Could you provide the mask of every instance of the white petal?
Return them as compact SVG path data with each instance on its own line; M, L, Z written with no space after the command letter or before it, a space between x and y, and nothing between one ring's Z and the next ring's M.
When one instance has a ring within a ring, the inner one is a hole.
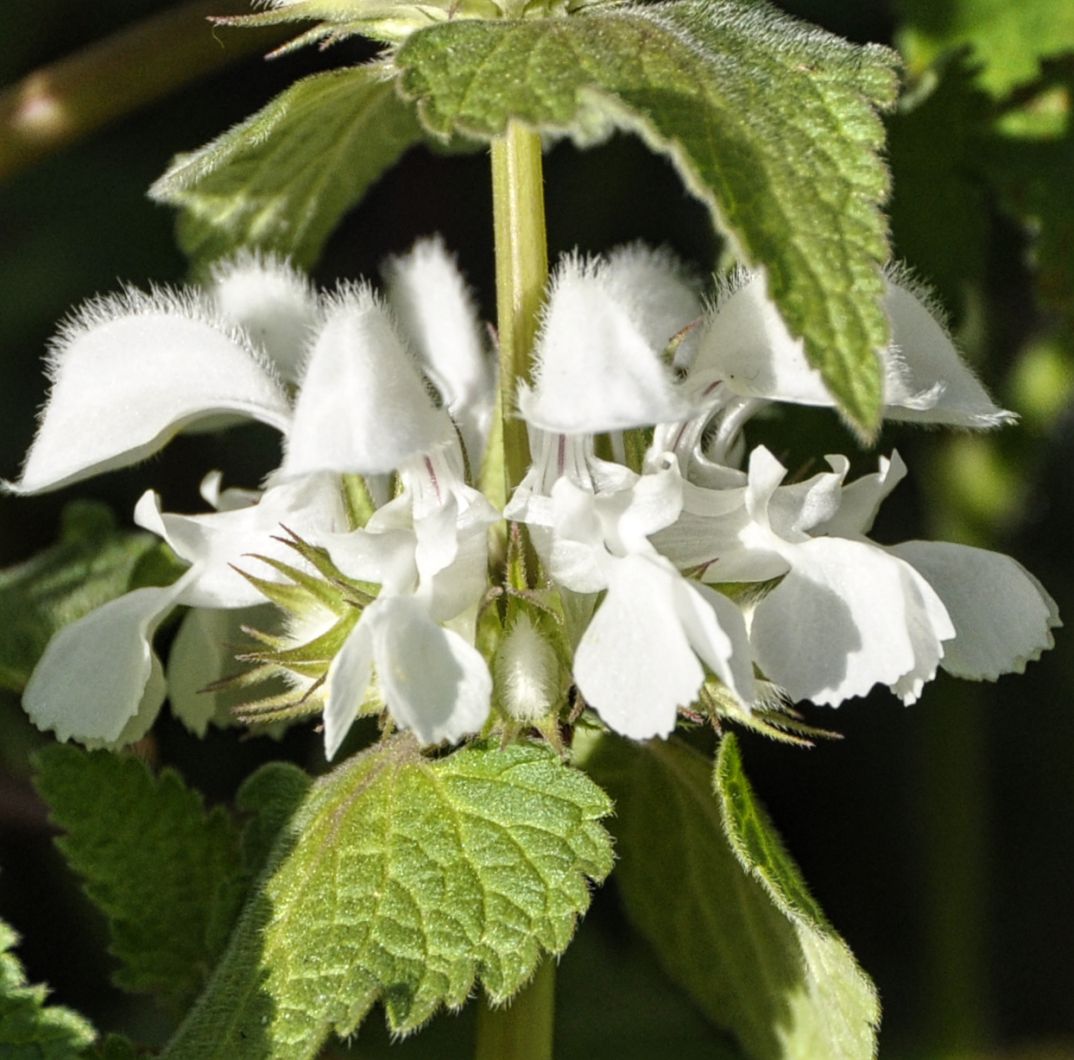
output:
M556 272L535 353L536 378L533 386L519 385L518 408L529 424L549 431L567 434L597 433L685 419L692 410L660 359L661 348L654 348L635 316L635 307L623 304L600 271L572 258Z
M228 610L192 608L184 616L172 645L167 662L167 688L171 711L195 735L203 737L210 723L222 727L235 723L229 709L243 700L243 691L223 690L206 691L207 686L237 672L240 668L234 656L249 639L242 632L243 625L265 630L272 629L278 613L269 605L262 608Z
M325 534L317 536L316 543L327 549L333 561L345 575L360 581L367 581L383 586L391 595L416 592L418 581L418 573L415 560L416 536L410 527L403 529L388 529L376 532L366 529L337 534Z
M344 294L326 317L311 352L296 405L293 425L287 437L281 474L286 477L326 470L342 473L382 473L394 470L407 458L452 441L455 432L445 412L435 408L415 364L395 332L388 313L369 290L361 289Z
M390 714L398 725L413 732L423 744L454 742L479 730L489 714L492 685L491 675L481 654L456 633L445 629L430 619L421 604L410 597L378 599L374 615L368 616L373 625L374 652L379 682Z
M263 491L238 488L234 487L222 488L223 473L217 469L206 474L199 485L199 494L212 509L219 511L227 511L244 508L257 503L260 499Z
M939 594L957 631L954 641L946 645L942 668L961 678L994 680L1004 673L1023 672L1027 663L1039 658L1043 651L1054 646L1051 629L1061 625L1055 602L1031 574L1010 557L998 553L947 542L908 541L888 550L916 568Z
M885 415L889 419L948 424L974 428L991 428L1016 421L1016 415L995 405L988 394L958 352L945 328L924 302L909 288L888 279L885 305L892 323L892 349L888 356L895 358L903 369L904 384L896 389L889 385Z
M415 524L418 540L416 556L421 582L419 593L427 602L431 617L438 621L448 621L479 602L488 588L488 527L499 519L494 509L478 492L466 489L473 497L462 496L467 506L460 513L453 498L438 516L417 520ZM439 540L434 545L431 540L435 535Z
M389 300L401 328L428 375L437 388L449 413L460 429L472 467L479 465L496 398L495 364L488 356L471 295L454 261L439 238L420 240L407 255L389 260L385 270Z
M681 579L676 586L677 611L691 646L701 659L736 696L744 706L748 707L757 699L753 671L753 655L743 615L739 608L726 597L704 585L700 585Z
M942 324L913 292L887 278L885 304L892 325L892 344L880 354L885 377L885 418L988 428L1015 420L1014 414L998 408L961 358ZM740 395L818 406L835 404L817 371L808 365L802 340L792 337L768 295L764 273L743 274L741 285L723 298L704 326L692 374L697 377L715 376Z
M116 750L126 747L144 737L151 729L160 711L160 707L166 696L166 684L163 668L155 653L151 658L150 672L140 701L134 714L127 722L117 737L111 740L100 740L89 738L79 741L89 750L105 749Z
M212 272L212 283L209 293L222 317L240 326L267 355L283 379L292 383L297 381L306 346L317 320L319 310L316 296L308 279L285 262L271 256L264 257L241 253L237 258L215 265Z
M50 355L51 392L19 482L9 488L22 493L56 488L88 476L134 463L152 454L183 428L225 414L248 416L285 430L290 417L288 400L270 367L239 332L227 329L200 300L161 290L148 297L135 292L91 303L64 327L53 343Z
M813 527L813 533L850 537L863 536L869 533L881 505L886 498L906 475L906 466L897 452L893 451L890 459L880 457L878 473L860 477L842 489L838 511L830 517ZM832 462L835 458L829 456L828 461Z
M552 530L548 535L533 532L539 528L531 526L531 536L552 579L562 586L579 593L597 592L606 587L606 567L609 558L597 509L597 499L593 493L577 486L567 478L562 478L553 486L551 501Z
M372 619L378 606L376 602L365 611L331 664L327 675L328 697L323 717L326 757L329 761L334 757L362 706L372 675L373 654Z
M229 608L252 606L264 602L260 592L234 569L234 564L254 568L250 554L266 555L294 565L303 566L296 552L277 539L287 527L305 539L320 533L338 531L346 524L338 482L334 476L310 476L266 490L257 505L193 516L161 512L159 498L152 490L143 495L135 509L135 522L163 538L181 558L192 564L194 570L180 602L194 607ZM279 577L273 572L260 569L252 572L271 578Z
M660 470L638 476L628 488L597 496L597 507L606 543L613 553L621 554L647 550L648 537L673 524L682 510L683 498L683 485L677 462L668 454L670 460Z
M631 308L633 317L651 347L662 352L678 334L701 315L702 307L696 291L687 279L682 265L666 252L652 249L640 243L618 248L611 253L600 271L609 292L616 301ZM689 359L692 336L686 336L682 341L675 363Z
M764 272L740 275L741 285L724 297L702 327L698 355L690 372L694 377L712 375L724 382L733 392L745 396L810 405L831 406L833 401L818 372L808 364L801 340L792 337L768 294Z
M679 608L689 609L680 594L680 575L659 562L643 556L628 556L609 566L608 593L585 630L575 654L573 673L580 692L610 727L621 734L637 739L669 735L674 728L678 706L686 707L696 699L704 673L684 630ZM689 618L692 632L697 629L693 618Z
M922 684L933 677L943 650L941 642L954 637L954 629L937 594L912 567L870 544L839 539L816 539L789 548L785 554L792 567L788 575L755 608L750 633L758 663L769 679L784 687L792 697L835 706L847 698L866 694L876 683L891 686L905 682L897 691L906 699L916 698Z
M134 716L155 716L164 698L163 682L153 678L160 668L150 644L156 629L182 593L189 574L170 586L139 588L105 604L53 635L29 680L23 699L24 707L37 728L54 730L60 740L116 742Z

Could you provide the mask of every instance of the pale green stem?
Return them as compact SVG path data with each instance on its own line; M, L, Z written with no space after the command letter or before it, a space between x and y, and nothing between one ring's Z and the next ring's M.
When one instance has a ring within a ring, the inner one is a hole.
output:
M493 141L491 152L496 266L497 315L500 356L500 409L503 455L502 496L495 494L490 499L502 506L524 476L530 460L525 423L514 414L517 382L528 378L538 318L548 276L540 136L515 122L510 122L504 136Z
M502 508L527 471L530 456L525 422L514 414L517 383L528 378L540 311L548 277L541 144L539 135L512 121L501 138L493 141L491 150L500 377L499 414L490 444L502 452L502 471L482 485L492 501ZM476 1060L552 1060L555 964L546 958L529 985L505 1008L493 1009L483 1003L478 1015ZM489 468L497 468L495 458Z
M247 55L273 46L294 30L278 28L224 32L214 29L207 18L249 12L248 0L195 0L138 22L54 64L36 70L17 83L0 90L0 179L9 176L92 132L113 119L125 115Z
M553 1060L553 1041L555 965L552 959L545 959L531 982L506 1007L494 1009L483 1003L478 1015L476 1060Z

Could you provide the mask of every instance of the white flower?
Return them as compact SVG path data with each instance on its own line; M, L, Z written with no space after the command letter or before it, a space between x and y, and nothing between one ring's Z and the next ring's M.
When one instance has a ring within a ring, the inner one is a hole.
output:
M321 537L334 561L347 576L381 585L377 599L366 608L329 670L325 727L326 755L332 759L361 708L375 668L384 702L396 724L414 732L425 745L455 740L480 730L489 712L492 683L486 662L473 645L473 624L476 608L487 589L487 527L500 517L482 494L466 485L461 476L461 453L451 443L400 467L401 494L374 514L363 529L347 534Z
M606 592L577 645L572 672L580 693L612 729L636 738L670 734L679 708L691 705L704 682L703 661L745 706L755 697L744 623L738 608L720 594L685 579L650 543L648 537L675 521L681 509L681 482L677 465L671 460L657 473L640 476L619 465L594 458L591 434L637 426L654 415L677 419L692 412L659 360L680 314L697 306L691 290L660 258L632 248L601 264L569 259L556 274L537 345L535 384L520 388L519 405L530 426L534 464L504 511L506 516L526 523L550 577L563 590L574 593ZM650 303L662 307L662 317L646 311Z
M1057 616L1051 599L1013 559L956 546L913 543L884 549L865 537L882 494L893 485L897 456L876 476L846 486L846 459L830 458L833 470L801 484L782 485L786 471L763 447L752 451L745 474L734 465L744 450L741 427L770 400L832 406L834 402L767 298L763 276L744 274L674 357L685 378L678 378L660 356L691 322L690 294L677 271L655 257L633 259L629 253L603 263L567 262L554 281L538 345L535 384L520 389L519 406L529 422L534 464L505 513L527 523L548 574L567 591L607 593L579 642L573 671L580 690L612 727L629 735L665 734L674 723L675 707L695 697L703 677L695 653L746 703L752 698L748 659L792 697L834 705L883 683L909 704L942 663L961 676L988 677L1019 668L1049 645ZM894 342L883 354L887 417L990 428L1015 418L992 403L924 302L901 281L888 278L887 304ZM649 424L655 428L641 475L594 457L593 434L609 431L613 453L623 449L616 432ZM758 593L744 595L750 647L741 638L742 613L710 586L757 583ZM726 641L719 651L705 652L691 622L696 613L715 620ZM680 306L675 318L645 316L647 291L664 291L665 303ZM709 609L695 612L701 589Z
M669 258L638 247L627 247L604 261L569 257L558 267L552 281L535 356L535 384L519 386L518 407L529 426L560 434L584 434L682 420L692 412L692 406L659 359L674 334L700 314L700 302Z
M979 428L996 427L1017 419L1012 413L997 407L961 357L925 292L915 290L904 275L886 276L885 306L892 328L891 344L880 352L884 376L884 418ZM769 296L764 272L741 272L733 280L703 324L690 374L697 379L721 381L725 389L740 397L833 407L835 403L817 371L807 363L802 340L792 338Z
M1005 556L955 544L919 541L884 548L866 538L879 504L906 472L897 454L881 462L880 472L844 486L849 463L843 457L828 457L833 470L792 486L780 485L787 471L761 446L751 454L747 486L741 487L742 507L734 503L736 491L687 487L683 515L675 526L656 536L654 544L679 565L703 568L702 578L709 583L781 581L751 608L750 637L760 669L793 697L831 705L865 693L876 684L888 685L906 704L915 701L940 664L958 676L985 680L1018 670L1052 644L1050 629L1059 623L1053 600L1019 564Z
M428 242L392 265L393 286L414 336L412 352L398 334L389 308L366 286L347 286L319 301L303 278L279 262L248 257L220 268L207 291L130 293L94 302L64 326L51 351L52 391L20 480L9 488L26 493L51 489L145 458L183 429L253 417L278 429L283 437L283 461L261 491L220 493L215 479L206 492L222 509L199 517L162 514L155 496L142 497L136 519L164 538L191 567L173 586L135 590L59 632L42 658L26 693L26 707L35 721L65 737L109 741L130 739L130 718L147 727L164 696L151 641L156 627L174 605L240 609L261 601L254 588L229 566L250 552L282 558L281 545L270 540L283 524L305 539L345 531L339 474L380 475L457 442L450 415L432 403L420 368L460 389L444 394L445 401L474 399L476 432L494 386L461 281L439 242ZM435 315L447 312L456 306L450 325L437 336ZM429 308L414 297L419 275L429 294Z

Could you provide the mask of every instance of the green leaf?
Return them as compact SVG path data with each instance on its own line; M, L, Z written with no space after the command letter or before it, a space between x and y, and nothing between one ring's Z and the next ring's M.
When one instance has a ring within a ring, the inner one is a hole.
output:
M967 0L899 0L903 24L899 37L899 45L912 69L917 72L928 66L944 51L963 44L969 44L980 67L978 84L997 97L1018 85L1038 78L1040 59L1074 50L1074 5L1047 0Z
M86 752L71 746L51 745L37 755L36 785L50 807L52 819L67 833L56 842L72 869L82 877L86 892L109 920L110 950L123 964L114 977L116 985L133 992L154 994L176 1007L190 1000L203 985L223 949L241 902L242 874L237 833L222 808L206 813L200 795L185 786L179 775L169 769L154 777L142 761L105 752Z
M816 905L745 780L735 738L724 736L717 764L715 799L709 765L703 757L676 740L638 745L606 736L589 755L585 765L616 799L616 815L613 824L620 859L615 873L628 917L650 942L669 976L688 992L713 1023L735 1035L750 1057L855 1060L875 1055L879 1006L874 988Z
M118 530L109 507L95 502L78 501L65 507L59 542L25 562L0 572L0 626L5 631L0 641L0 687L20 693L49 640L56 631L139 584L165 584L176 577L174 568L148 570L146 563L161 554L161 543L151 534ZM143 579L143 571L153 574L153 581Z
M264 867L277 838L300 807L309 790L312 780L303 770L284 762L270 762L254 772L240 787L236 801L239 810L251 815L243 831L242 838L243 861L250 875L258 875Z
M717 225L734 237L746 261L766 267L770 291L791 332L804 338L809 362L818 368L849 421L864 435L872 435L879 425L882 392L878 352L889 340L880 266L888 257L885 223L879 207L888 192L888 174L878 155L884 132L873 108L890 106L895 96L894 54L877 46L859 47L792 20L763 3L683 1L640 6L603 7L568 18L443 23L414 33L395 55L404 94L417 102L420 116L434 135L500 136L512 118L545 131L565 130L581 137L612 125L629 128L675 163L686 186L708 206Z
M420 1025L441 1006L461 1007L480 980L493 1000L509 999L532 975L543 952L562 953L590 899L587 879L602 880L611 869L610 840L598 821L610 811L607 797L583 774L566 766L546 747L518 744L502 750L475 746L434 762L421 756L411 739L400 737L353 758L315 784L275 846L260 887L245 908L226 955L202 997L164 1054L172 1060L207 1060L238 1055L293 1060L315 1056L328 1033L351 1034L377 999L383 1002L391 1030L404 1034Z
M185 252L202 265L245 245L278 252L305 266L312 264L339 219L407 149L424 138L412 108L401 102L381 66L374 64L316 74L296 82L254 115L195 152L179 156L149 191L155 200L182 207L178 230L180 243Z
M7 1060L70 1060L92 1044L96 1036L94 1030L81 1016L64 1007L46 1005L47 988L27 985L22 965L11 951L18 941L18 936L9 925L0 920L0 1055Z

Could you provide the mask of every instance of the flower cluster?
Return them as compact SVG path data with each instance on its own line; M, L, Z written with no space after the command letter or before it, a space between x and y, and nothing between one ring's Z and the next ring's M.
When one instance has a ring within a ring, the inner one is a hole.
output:
M530 380L519 384L516 411L527 422L532 462L501 515L473 483L503 455L487 452L498 383L467 289L442 245L433 239L388 264L384 295L365 285L344 285L324 296L278 260L243 257L219 268L204 291L128 293L93 303L63 327L51 353L52 391L16 491L35 493L143 459L181 430L253 417L282 433L281 465L255 490L221 489L218 472L202 483L209 512L189 516L166 513L152 491L138 502L134 519L168 543L187 568L173 585L138 588L59 631L26 688L25 707L38 725L89 743L125 743L147 730L166 696L165 678L151 646L155 630L174 607L189 607L172 652L166 687L175 711L200 730L213 712L195 692L226 676L223 636L267 597L289 612L282 634L261 634L255 675L284 675L291 692L265 702L323 709L327 755L333 757L358 714L380 712L427 744L458 740L495 722L538 725L588 706L611 728L635 739L668 735L682 710L703 702L741 717L786 698L835 705L883 684L909 704L941 666L959 676L986 680L1022 668L1052 643L1056 606L1036 580L1009 557L959 545L916 541L882 547L867 538L879 506L906 472L895 452L874 473L848 482L848 459L829 455L828 470L796 483L767 448L745 446L743 424L771 401L831 406L830 396L767 298L764 275L738 274L707 309L681 269L667 256L634 247L594 261L570 257L550 284ZM904 278L891 276L886 297L895 341L883 354L886 417L974 429L1008 422L960 358L942 326ZM503 517L513 526L506 559L489 534Z

